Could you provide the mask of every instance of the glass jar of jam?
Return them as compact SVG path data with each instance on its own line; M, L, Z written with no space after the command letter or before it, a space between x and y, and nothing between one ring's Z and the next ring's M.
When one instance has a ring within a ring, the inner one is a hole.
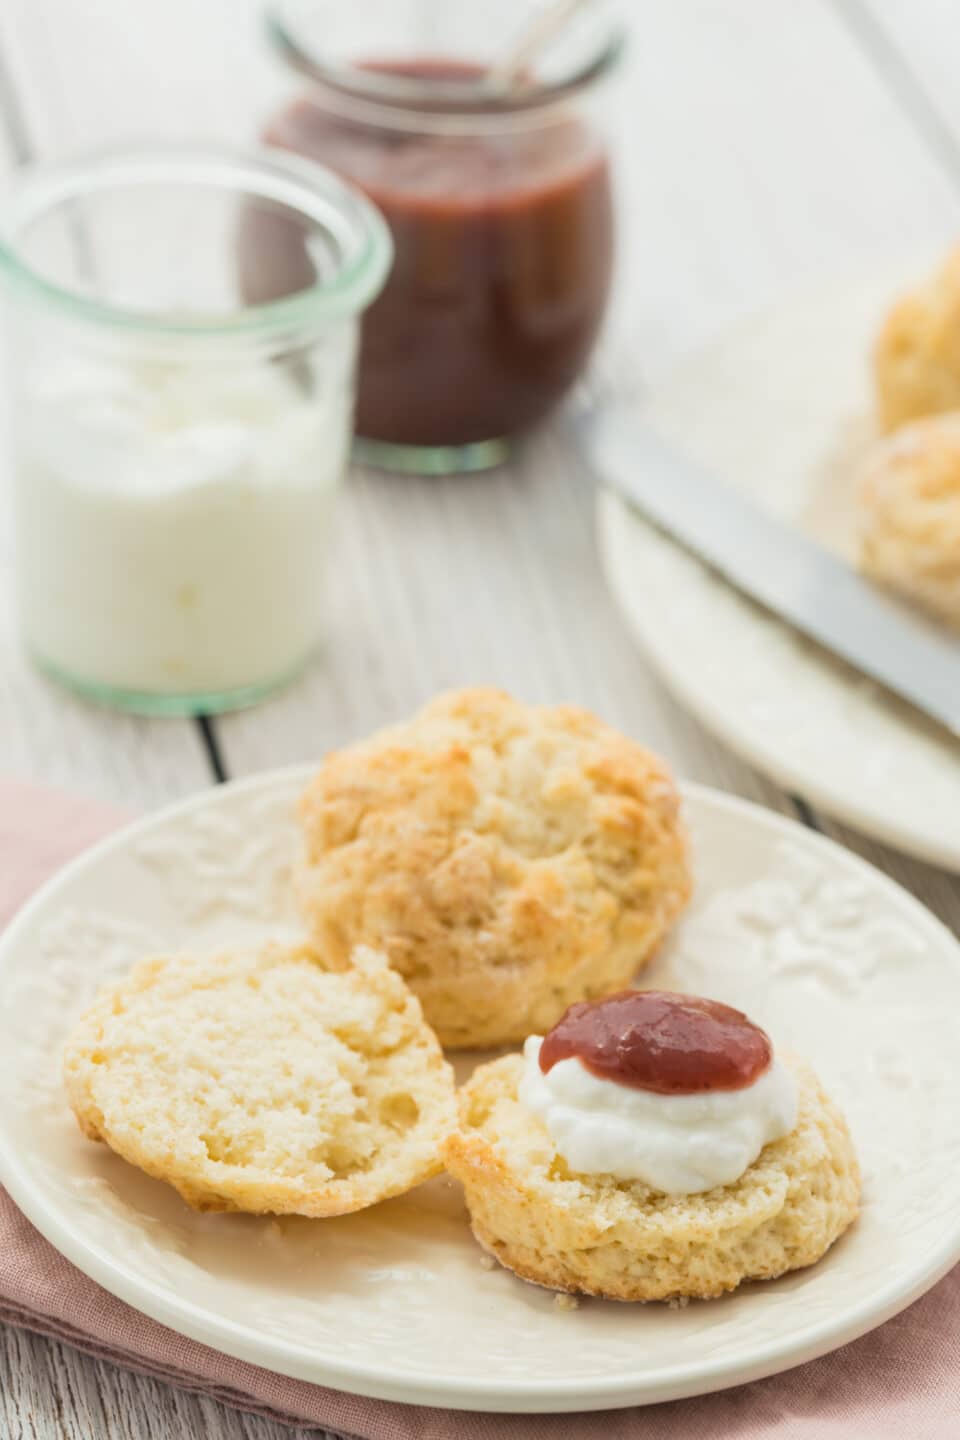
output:
M298 94L268 120L264 140L314 159L356 184L380 208L392 233L396 258L385 288L364 317L358 375L357 452L367 462L403 472L440 473L488 468L504 459L512 439L538 422L554 408L582 370L600 329L610 284L613 244L610 166L589 98L623 51L623 28L603 5L590 6L512 85L497 84L495 66L538 6L525 0L360 0L277 0L268 20L274 44L301 78ZM280 236L245 236L245 271L258 298L290 283L281 272L304 262Z

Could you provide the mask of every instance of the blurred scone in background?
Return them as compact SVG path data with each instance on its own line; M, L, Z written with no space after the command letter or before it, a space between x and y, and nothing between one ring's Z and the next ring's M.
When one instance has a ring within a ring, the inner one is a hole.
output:
M872 452L861 474L859 492L861 549L861 565L867 573L939 619L960 630L960 412L954 411L913 422L880 443Z

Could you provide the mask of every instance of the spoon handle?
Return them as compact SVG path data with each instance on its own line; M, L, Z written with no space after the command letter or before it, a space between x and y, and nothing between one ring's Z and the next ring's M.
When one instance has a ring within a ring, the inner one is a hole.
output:
M487 88L495 92L509 91L519 84L525 71L536 54L555 36L577 11L589 4L592 0L553 0L544 9L540 11L522 31L510 50L505 56L490 67L486 79Z

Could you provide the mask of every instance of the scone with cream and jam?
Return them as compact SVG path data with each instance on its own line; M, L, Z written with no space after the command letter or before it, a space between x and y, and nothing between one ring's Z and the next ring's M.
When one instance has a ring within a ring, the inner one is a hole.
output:
M714 1001L667 992L629 991L596 1002L574 1005L545 1039L530 1036L523 1051L480 1067L460 1093L460 1125L444 1146L447 1169L463 1183L475 1237L498 1261L524 1279L555 1289L628 1301L716 1297L748 1280L774 1277L815 1263L857 1217L859 1169L844 1119L805 1063L775 1055L769 1037L739 1011Z
M67 1093L82 1130L152 1176L171 1184L194 1208L325 1217L355 1211L411 1188L441 1169L440 1146L455 1120L453 1076L416 1000L381 955L359 951L349 967L334 965L309 946L268 944L216 954L159 956L142 961L124 978L105 987L72 1032L63 1061Z
M359 943L381 949L419 997L427 1019L447 1047L464 1048L516 1043L552 1025L572 1002L620 989L648 961L689 897L692 888L678 792L668 769L657 757L580 708L523 705L496 689L474 689L439 696L409 721L328 756L300 802L306 857L298 888L305 917L322 950L345 957Z
M878 443L867 458L859 482L860 562L866 574L960 631L960 410L914 422Z

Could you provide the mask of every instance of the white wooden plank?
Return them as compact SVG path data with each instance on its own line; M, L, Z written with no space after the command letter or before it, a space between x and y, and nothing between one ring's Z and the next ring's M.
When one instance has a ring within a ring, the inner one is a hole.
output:
M498 476L472 480L410 481L356 473L342 507L338 534L330 549L330 623L325 652L303 682L256 713L227 718L219 727L233 773L317 756L324 750L410 712L437 690L467 684L496 683L534 702L568 701L590 705L608 719L662 752L683 773L785 809L783 797L713 742L670 700L646 670L608 595L594 557L590 485L554 437L548 436Z
M108 1436L117 1440L142 1440L169 1435L174 1440L195 1436L199 1440L325 1440L325 1431L295 1429L229 1409L217 1403L87 1357L63 1345L20 1331L0 1326L0 1434L7 1440L85 1440Z
M212 778L201 739L194 727L186 722L149 722L102 713L63 693L33 672L20 653L18 637L11 632L5 600L0 633L0 771L103 798L135 811L156 806L210 784Z
M828 2L779 7L748 0L689 0L665 7L654 0L636 0L637 36L632 71L619 96L619 152L626 233L623 282L617 308L624 313L624 354L646 374L659 372L681 352L716 336L744 311L765 304L826 274L844 274L887 254L912 253L939 236L951 235L960 215L955 191L858 41Z
M954 0L854 0L850 3L834 0L852 33L857 36L915 124L955 181L960 180L960 88L956 82L960 65L960 12Z
M259 0L169 0L153 5L140 0L85 0L81 6L62 0L38 5L29 0L8 0L0 11L0 42L26 114L32 143L39 154L50 156L122 139L219 137L237 141L251 137L288 84L280 68L266 56Z

